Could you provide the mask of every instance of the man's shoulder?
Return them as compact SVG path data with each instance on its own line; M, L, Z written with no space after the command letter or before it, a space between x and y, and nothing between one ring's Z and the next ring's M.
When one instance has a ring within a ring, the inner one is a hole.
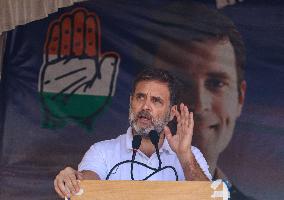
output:
M126 134L121 134L123 135L119 135L118 137L111 139L100 141L93 144L92 147L100 148L104 148L103 149L111 147L112 148L116 146L117 145L122 145L120 144L126 140L125 137L126 139Z

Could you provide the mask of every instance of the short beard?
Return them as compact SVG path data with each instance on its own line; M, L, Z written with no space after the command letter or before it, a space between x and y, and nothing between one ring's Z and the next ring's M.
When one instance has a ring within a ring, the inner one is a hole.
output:
M146 138L150 137L148 135L151 130L155 130L156 131L160 134L163 130L170 120L170 108L161 119L153 119L151 115L151 124L149 127L143 128L138 126L137 121L139 114L143 112L144 113L149 115L151 114L147 111L143 110L137 113L135 117L135 115L132 110L131 106L130 104L129 111L129 121L130 125L134 131L133 130L133 135L140 135L145 138Z

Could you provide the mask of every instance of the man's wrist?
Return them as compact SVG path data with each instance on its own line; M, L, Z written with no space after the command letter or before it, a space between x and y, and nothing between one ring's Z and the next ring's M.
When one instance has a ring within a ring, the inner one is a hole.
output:
M190 148L188 151L181 153L177 154L179 160L182 166L184 163L185 165L189 164L193 164L195 160L194 156Z

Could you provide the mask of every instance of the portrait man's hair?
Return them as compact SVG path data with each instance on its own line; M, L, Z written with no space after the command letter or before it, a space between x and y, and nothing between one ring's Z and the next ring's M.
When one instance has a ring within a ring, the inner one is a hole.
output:
M167 63L172 63L173 67L175 67L175 57L168 54L168 50L170 46L182 49L190 46L192 42L204 42L212 40L217 42L230 41L234 50L236 61L237 80L239 93L240 93L240 87L241 83L244 79L245 73L245 65L246 55L245 46L241 35L232 21L227 17L223 15L215 9L211 9L202 4L191 2L177 2L163 8L159 11L154 13L153 16L161 25L159 27L159 39L157 39L157 47L155 56Z

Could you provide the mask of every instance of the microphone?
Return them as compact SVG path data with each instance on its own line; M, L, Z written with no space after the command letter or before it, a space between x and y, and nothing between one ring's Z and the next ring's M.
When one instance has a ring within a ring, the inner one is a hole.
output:
M142 136L140 135L134 135L133 138L132 143L132 147L134 151L137 151L139 148L141 144Z
M149 136L151 141L154 146L157 146L159 141L159 135L157 131L153 130L152 129L149 133Z
M140 135L135 135L133 136L132 145L133 151L131 163L131 179L134 180L133 171L133 166L136 154L141 144L142 138L142 136Z
M158 169L162 169L161 168L162 161L161 161L159 152L158 145L160 137L159 133L155 130L151 130L149 133L149 136L152 143L155 147L157 156L159 161L159 165Z

